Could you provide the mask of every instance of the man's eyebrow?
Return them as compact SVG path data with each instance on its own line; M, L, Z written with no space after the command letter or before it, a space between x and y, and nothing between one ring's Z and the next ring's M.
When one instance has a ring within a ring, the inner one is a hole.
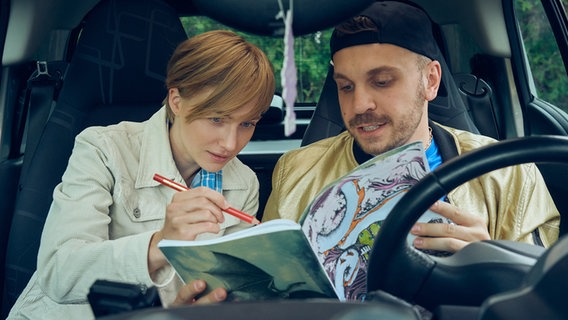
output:
M375 68L374 68L366 72L367 76L370 77L375 76L382 73L390 73L398 71L398 69L394 67L388 66L383 66ZM349 80L349 78L345 75L341 73L335 72L334 72L333 76L334 80L340 79Z
M348 77L340 73L334 72L333 75L333 79L335 80L340 79L349 80Z
M367 74L369 76L374 76L378 74L385 73L389 73L396 72L398 69L394 67L390 66L380 66L382 67L375 68L368 71Z

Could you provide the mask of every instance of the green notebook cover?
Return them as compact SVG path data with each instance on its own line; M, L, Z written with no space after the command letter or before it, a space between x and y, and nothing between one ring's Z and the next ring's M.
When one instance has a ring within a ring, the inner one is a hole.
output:
M337 298L331 283L305 237L299 224L289 220L272 220L254 227L211 240L195 241L162 240L158 245L180 277L186 282L196 279L207 280L208 290L223 286L228 292L228 301L283 299L326 298Z

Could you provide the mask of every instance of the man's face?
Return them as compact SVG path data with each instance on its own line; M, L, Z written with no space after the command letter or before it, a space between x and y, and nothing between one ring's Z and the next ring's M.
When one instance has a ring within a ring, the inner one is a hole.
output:
M427 132L427 104L423 72L419 71L417 55L405 49L389 44L369 44L345 48L335 53L333 57L334 65L334 78L337 84L339 101L344 122L348 130L365 152L370 154L376 155L413 141L425 141L422 133Z

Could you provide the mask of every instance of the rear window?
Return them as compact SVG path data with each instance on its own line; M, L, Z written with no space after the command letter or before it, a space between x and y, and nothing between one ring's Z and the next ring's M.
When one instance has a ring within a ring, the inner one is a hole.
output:
M296 101L299 105L305 104L310 105L315 105L320 95L327 72L330 60L329 55L329 40L331 35L332 29L325 30L301 36L295 38L294 44L295 50L295 61L298 74L297 91L298 93ZM231 30L237 33L263 50L271 61L275 70L275 76L277 84L276 89L278 93L282 92L280 76L283 62L284 40L280 38L254 35L236 30L207 17L201 16L181 17L182 23L189 37L208 31L220 29Z

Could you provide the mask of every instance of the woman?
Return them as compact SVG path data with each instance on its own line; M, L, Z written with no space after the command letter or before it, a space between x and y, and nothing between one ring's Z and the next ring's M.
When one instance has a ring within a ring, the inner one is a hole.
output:
M253 171L235 157L249 141L261 116L268 108L274 92L275 83L273 69L267 57L256 47L231 31L212 31L191 38L180 44L169 60L166 81L168 92L163 107L144 123L125 122L107 127L90 127L77 136L74 149L61 182L55 189L54 198L44 229L38 257L38 268L12 310L9 319L25 317L47 319L92 317L92 311L86 299L90 287L97 278L158 287L163 305L223 301L227 294L222 287L199 299L195 298L206 288L206 283L198 279L186 285L182 283L156 245L162 239L192 240L218 237L251 225L221 211L229 206L254 215L258 208L258 181ZM192 188L187 191L176 192L152 179L155 172Z

